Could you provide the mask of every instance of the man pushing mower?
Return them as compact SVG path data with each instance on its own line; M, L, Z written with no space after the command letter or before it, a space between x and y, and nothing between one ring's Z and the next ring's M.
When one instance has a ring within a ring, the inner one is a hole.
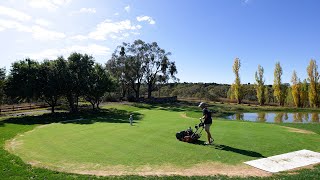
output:
M211 133L210 132L210 128L212 124L212 120L211 113L207 108L207 104L206 104L202 102L197 106L200 107L202 109L203 113L203 117L200 119L204 119L204 128L207 134L207 136L208 142L205 142L205 144L212 144L214 140L212 137Z
M205 144L212 144L213 142L214 141L210 132L210 127L212 123L212 121L211 112L207 109L207 105L205 103L201 102L199 105L199 106L203 111L203 116L204 117L200 118L200 124L195 126L195 130L194 132L190 126L187 130L186 130L176 133L176 137L178 140L190 143L195 143L201 136L202 131L204 128L207 134L208 142L205 142ZM203 121L204 119L204 123Z

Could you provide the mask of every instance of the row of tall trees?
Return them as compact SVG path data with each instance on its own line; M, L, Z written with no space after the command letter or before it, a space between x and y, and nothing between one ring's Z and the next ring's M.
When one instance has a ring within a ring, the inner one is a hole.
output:
M54 111L59 99L64 98L68 103L70 111L74 112L78 111L79 99L81 96L92 104L93 108L97 107L98 109L102 97L105 93L114 89L115 85L105 67L95 62L92 56L85 54L73 53L66 59L59 57L55 60L45 60L40 63L34 60L29 59L18 61L13 63L9 74L4 85L4 89L6 96L19 102L24 101L30 102L32 100L41 99L50 105L52 112Z
M148 98L151 98L152 92L160 85L166 83L171 79L174 81L178 80L175 76L177 73L177 69L174 61L170 61L169 57L171 53L166 51L158 46L157 42L147 43L141 40L136 40L132 43L124 43L116 48L111 58L107 63L107 68L112 75L118 80L119 85L119 89L123 97L130 95L130 91L134 91L134 95L137 100L140 95L140 89L142 84L145 84L147 87Z
M296 107L305 107L309 105L311 107L319 107L320 103L320 93L319 76L318 67L315 60L312 59L309 64L307 68L308 78L303 80L303 82L301 82L297 75L296 71L293 71L291 82L292 83L291 87L287 84L283 84L281 79L283 72L282 68L279 62L275 63L274 76L274 82L272 86L273 95L276 101L281 106L283 106L291 100ZM260 105L264 105L269 97L269 91L265 83L264 74L264 70L262 66L258 64L258 69L255 74L255 78L256 82L254 86L256 90L257 99ZM233 71L235 75L235 81L230 88L230 98L236 100L240 104L242 100L245 95L243 89L243 85L241 84L239 72L241 63L240 64L240 59L236 58L233 65Z

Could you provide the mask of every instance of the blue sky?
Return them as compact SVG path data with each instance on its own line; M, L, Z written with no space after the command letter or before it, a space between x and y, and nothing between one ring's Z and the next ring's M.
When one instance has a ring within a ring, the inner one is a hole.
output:
M240 75L242 83L254 83L254 74L259 64L264 67L266 83L270 85L273 81L273 74L275 63L279 60L283 69L283 82L290 82L292 71L296 70L299 78L303 79L307 77L306 69L310 59L319 60L320 56L320 1L314 0L192 0L185 1L179 0L137 0L131 1L109 0L2 0L0 4L0 12L1 66L9 70L12 62L28 57L41 61L46 58L53 59L60 55L68 56L73 51L91 54L95 57L96 62L105 63L110 57L115 48L123 42L132 42L136 39L141 39L147 42L157 41L159 46L172 53L171 60L175 61L179 72L177 76L181 82L201 82L232 83L234 79L232 68L233 61L237 56L241 61Z

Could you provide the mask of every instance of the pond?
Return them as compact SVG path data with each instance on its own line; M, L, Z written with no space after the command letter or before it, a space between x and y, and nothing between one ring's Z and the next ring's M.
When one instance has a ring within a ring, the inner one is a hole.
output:
M226 119L233 120L240 120L256 122L279 123L320 123L320 119L319 117L320 113L311 113L299 112L295 113L275 112L259 112L257 113L236 113L230 116L227 116Z

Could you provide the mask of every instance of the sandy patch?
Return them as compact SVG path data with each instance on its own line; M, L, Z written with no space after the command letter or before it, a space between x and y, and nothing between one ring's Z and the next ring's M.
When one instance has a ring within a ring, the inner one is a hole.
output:
M282 127L288 130L290 132L300 133L305 134L316 134L316 133L311 131L300 129L289 127Z
M230 165L219 163L213 162L211 163L207 163L197 164L192 167L183 168L171 165L151 166L146 165L144 166L131 167L123 166L111 166L103 167L99 165L95 165L96 169L91 165L79 165L79 164L72 166L72 169L67 168L72 164L65 165L68 167L64 167L61 163L59 167L52 168L53 170L67 172L71 173L91 175L102 176L119 176L128 175L151 176L170 176L174 175L185 176L209 176L218 175L237 176L244 177L253 176L257 176L262 177L271 176L272 174L243 164L239 165ZM51 169L48 165L45 166L38 163L31 164L42 168L43 167ZM91 166L91 168L88 167Z
M5 142L4 149L12 153L13 152L15 151L17 147L22 145L24 143L21 141L19 141L15 138L11 140L8 140Z
M191 119L195 119L193 118L189 117L185 114L187 113L183 113L179 115L183 118Z

